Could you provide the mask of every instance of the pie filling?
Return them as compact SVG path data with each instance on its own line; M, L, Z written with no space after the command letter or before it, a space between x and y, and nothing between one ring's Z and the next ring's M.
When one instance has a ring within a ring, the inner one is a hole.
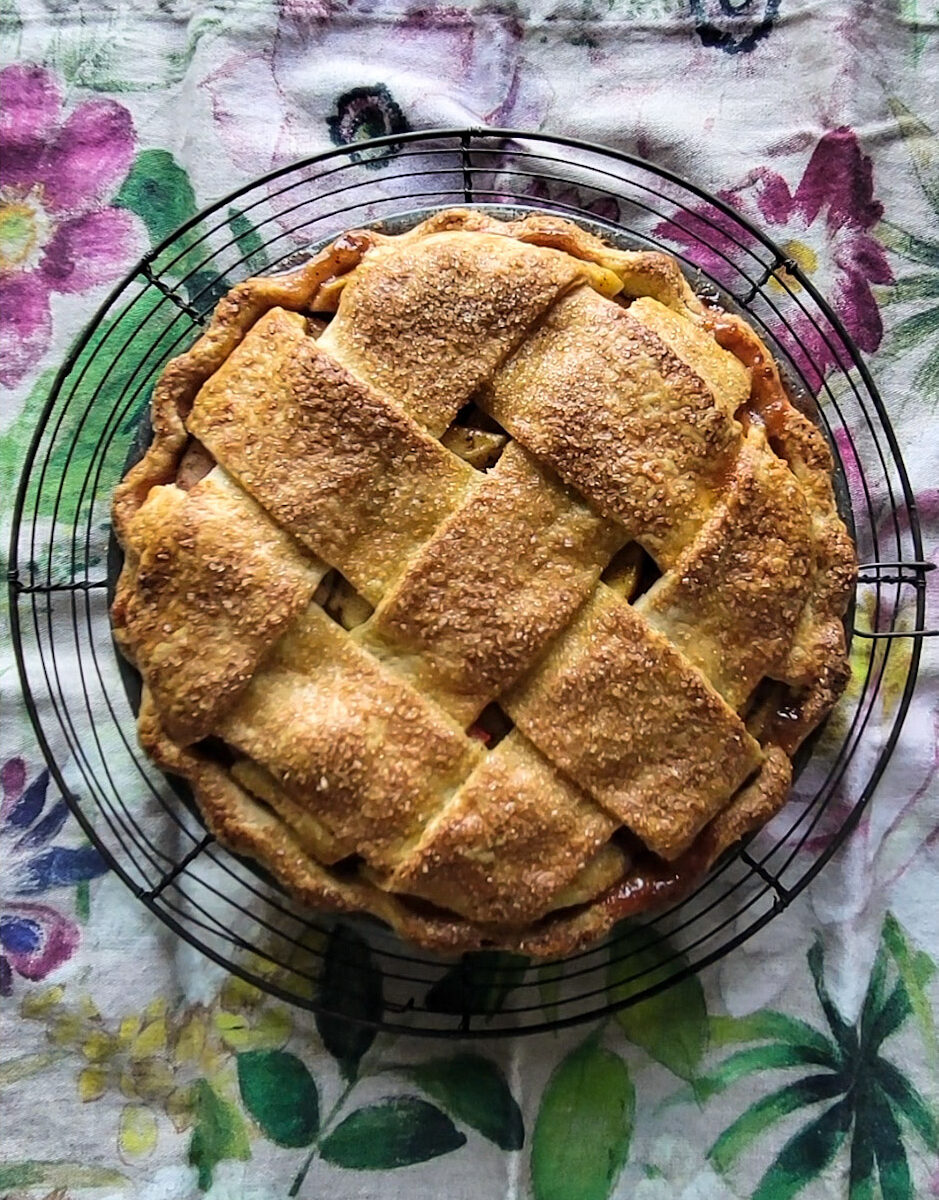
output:
M742 319L703 306L668 256L613 250L575 226L545 214L509 224L454 209L399 237L352 233L290 275L247 281L223 299L205 336L166 370L154 393L154 445L115 494L115 523L126 557L112 614L117 641L144 677L140 740L159 766L187 778L209 825L232 849L255 856L301 899L324 908L370 912L418 943L450 950L495 944L553 956L595 939L617 919L683 894L727 847L767 821L786 800L793 752L837 700L847 674L842 618L854 572L854 551L834 506L829 449L817 429L790 404L768 351Z

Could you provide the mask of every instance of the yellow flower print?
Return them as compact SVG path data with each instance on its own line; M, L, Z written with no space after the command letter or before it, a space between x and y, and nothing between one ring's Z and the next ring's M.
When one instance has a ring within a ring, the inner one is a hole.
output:
M161 996L141 1011L106 1019L86 996L72 1003L61 986L26 995L21 1006L22 1017L43 1023L52 1046L77 1056L76 1087L80 1101L92 1104L109 1092L121 1094L125 1099L118 1122L117 1143L121 1159L129 1164L143 1161L155 1151L163 1114L178 1134L193 1126L197 1088L207 1081L219 1098L237 1100L236 1052L282 1048L292 1034L291 1012L245 981L228 978L211 1004L171 1005Z
M878 678L882 669L884 671L879 693L885 718L894 711L900 700L908 676L913 640L908 638L872 639L856 636L852 644L851 659L852 674L847 693L852 696L859 695L869 671L872 679ZM872 590L868 590L859 598L855 614L855 628L869 633L875 628L876 598ZM896 621L896 630L909 632L913 626L909 612L901 612Z
M122 1109L119 1121L118 1146L121 1159L129 1164L148 1158L154 1151L158 1138L158 1127L156 1118L150 1109L141 1104L128 1104Z

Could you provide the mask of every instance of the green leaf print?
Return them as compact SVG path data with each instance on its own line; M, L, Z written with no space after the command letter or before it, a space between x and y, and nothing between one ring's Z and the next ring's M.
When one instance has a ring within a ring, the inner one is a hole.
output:
M858 1037L856 1029L845 1021L830 997L825 980L824 969L824 951L820 941L816 941L806 955L816 993L832 1034L843 1055L848 1059L857 1054L858 1047Z
M22 20L17 6L13 0L0 0L0 35L9 40L7 44L12 48L12 40L19 37L22 32ZM17 44L17 58L19 48Z
M142 290L96 330L65 381L49 427L55 430L48 452L49 461L41 491L38 474L34 472L27 498L27 511L35 507L41 517L54 515L66 525L82 519L92 494L107 496L123 472L128 442L150 400L155 381L168 358L181 352L197 336L194 323L155 289ZM49 396L56 372L47 370L36 380L19 415L0 437L0 485L7 489L15 485L41 412Z
M447 1058L432 1059L406 1068L403 1072L454 1118L470 1126L504 1150L511 1151L520 1149L525 1141L522 1115L502 1072L494 1062L477 1054L464 1053Z
M635 1092L625 1063L618 1055L601 1047L594 1033L557 1066L548 1083L541 1101L532 1140L531 1175L535 1200L607 1200L628 1155L635 1112Z
M920 264L939 269L939 243L911 233L888 221L882 221L877 228L878 237L887 249L908 260Z
M886 289L886 297L889 302L905 302L923 299L934 299L939 298L939 274L923 274L919 275L908 276L899 280L893 285Z
M626 1037L679 1077L688 1080L692 1079L708 1045L708 1020L706 1003L699 977L691 975L659 994L617 1012L616 1020ZM650 944L617 959L617 941L611 945L611 960L608 972L611 1001L619 1002L666 979L687 966L687 960L666 941Z
M907 1157L904 1148L898 1123L889 1105L881 1097L874 1095L871 1100L872 1109L871 1132L878 1171L882 1200L913 1200L914 1194Z
M153 385L168 358L183 351L197 334L192 320L141 276L136 276L137 294L113 307L82 351L63 385L61 396L53 415L54 439L49 449L48 479L56 483L27 498L43 517L55 513L62 522L72 523L79 519L79 502L87 502L91 491L90 475L96 476L93 489L100 495L108 494L122 473L127 440L119 435L134 429L150 399ZM143 221L154 243L196 213L195 196L187 175L167 151L152 149L139 153L114 202L136 213ZM49 370L36 381L17 420L0 436L0 480L8 487L18 473L41 410L48 397L56 374ZM190 242L198 235L192 230L186 236Z
M90 917L90 908L91 900L90 885L88 880L82 880L76 885L75 894L75 912L77 920L83 924L87 924Z
M885 292L885 304L927 304L888 329L883 348L886 357L904 355L924 345L929 351L925 360L917 366L913 382L916 389L932 395L939 394L939 348L933 345L939 326L939 309L934 302L939 296L939 240L914 234L889 222L880 222L878 235L885 246L895 254L929 270L897 279L896 284ZM911 158L914 173L925 198L935 214L939 218L939 139L931 128L896 98L889 98L889 103Z
M915 313L901 321L889 331L889 339L887 351L889 356L905 353L913 349L939 329L939 306Z
M252 1157L244 1121L240 1113L231 1103L219 1096L208 1081L203 1078L195 1081L191 1090L191 1105L195 1121L189 1147L188 1162L197 1168L199 1189L204 1191L211 1187L214 1168L220 1162L227 1159L246 1160Z
M713 1071L699 1076L694 1080L693 1093L700 1102L721 1093L734 1083L745 1077L762 1071L809 1065L824 1066L836 1071L840 1063L832 1046L824 1054L814 1047L776 1043L742 1050L728 1057Z
M169 50L167 54L167 66L163 86L167 88L182 81L191 67L197 50L202 39L218 30L223 24L222 18L214 14L194 10L188 19L186 27L187 36L185 46L181 51Z
M914 387L922 390L939 392L939 344L937 344L924 361L916 370L913 381ZM935 1057L939 1062L939 1051Z
M823 1056L834 1053L835 1049L832 1042L806 1021L774 1010L761 1010L743 1017L715 1016L710 1017L710 1043L715 1048L738 1042L765 1040L778 1040L810 1049Z
M893 114L910 155L921 187L933 211L939 216L939 153L937 149L937 139L932 129L897 98L888 98L888 104Z
M194 218L197 212L196 199L188 174L169 152L161 149L149 149L139 153L114 202L118 206L134 212L143 220L154 246ZM180 280L185 293L195 309L203 314L211 310L230 285L212 265L213 253L204 224L200 221L181 231L151 264L152 274Z
M850 1098L844 1098L832 1106L788 1141L762 1178L751 1200L789 1200L822 1171L832 1160L845 1139L852 1120L852 1106Z
M860 1046L863 1052L869 1049L873 1028L883 1007L887 976L887 955L882 941L878 946L860 1016Z
M939 1154L939 1125L928 1104L908 1079L892 1064L879 1057L875 1061L875 1074L880 1090L895 1111L906 1119L932 1153Z
M94 489L99 496L109 494L122 473L129 438L120 435L132 433L150 400L153 385L169 355L177 353L194 338L193 323L153 288L138 295L119 317L104 322L81 353L63 388L62 408L56 408L63 415L50 450L45 485L39 495L30 494L29 503L37 503L40 515L55 515L66 524L80 520L82 507L90 501L89 473L98 473Z
M135 213L145 224L152 244L156 245L187 221L196 215L197 209L195 194L185 169L178 164L170 152L162 149L149 149L139 152L113 203Z
M699 1102L723 1091L739 1079L764 1069L784 1070L806 1065L827 1067L826 1073L810 1074L760 1098L722 1132L708 1154L717 1169L726 1173L763 1133L797 1109L835 1102L795 1133L760 1180L753 1200L784 1200L797 1194L831 1162L853 1128L849 1159L849 1200L874 1200L875 1172L883 1200L913 1196L908 1156L903 1140L904 1127L933 1153L939 1152L939 1127L929 1103L899 1069L883 1055L882 1048L915 1011L910 991L920 992L936 970L928 956L911 948L894 917L887 915L857 1025L847 1022L828 993L822 945L817 942L806 957L818 1000L832 1036L831 1040L807 1023L770 1011L742 1019L720 1018L711 1021L713 1045L725 1045L748 1038L766 1043L734 1052L695 1082Z
M437 1012L491 1017L502 1010L509 995L521 984L530 962L525 956L502 951L482 951L464 954L459 964L450 968L440 980L429 989L425 1002L428 1009Z
M849 1168L849 1200L874 1200L874 1157L870 1102L867 1085L862 1085L858 1092Z
M911 1005L903 981L899 980L890 995L873 1018L871 1022L865 1049L875 1053L887 1038L896 1032L912 1011Z
M937 968L928 955L921 951L915 951L909 944L896 918L889 912L885 919L883 934L884 941L895 962L900 976L906 986L912 1008L931 1058L934 1073L939 1077L939 1047L931 1002L926 993L926 987L936 973ZM939 345L929 357L935 362L936 382L939 383Z
M35 381L18 415L0 436L0 486L6 495L17 485L25 460L27 449L37 428L40 413L48 398L57 372L54 368L42 372Z
M52 40L44 56L45 64L57 68L71 87L78 87L99 91L123 91L127 89L115 78L113 68L118 51L113 22L103 21L95 30L84 29L78 35L61 27Z
M242 212L234 208L228 208L228 224L240 252L243 256L245 270L250 273L259 273L268 265L269 260L264 248L264 243L254 223Z
M844 1088L844 1082L839 1076L826 1074L809 1076L763 1097L748 1109L721 1134L707 1154L719 1171L725 1172L736 1160L761 1134L784 1117L797 1110L837 1096Z
M320 1150L322 1159L339 1166L364 1170L388 1170L426 1161L458 1149L466 1143L466 1138L440 1110L416 1097L405 1096L386 1100L353 1112L322 1142Z
M94 1188L119 1186L127 1182L127 1178L121 1171L64 1160L41 1161L36 1159L19 1162L0 1163L0 1189L37 1187L41 1185L65 1192L70 1188Z
M278 1049L241 1052L237 1057L238 1083L243 1104L268 1139L283 1147L304 1147L311 1144L319 1129L319 1098L315 1080L303 1062L293 1054Z
M367 1022L380 1020L383 1009L382 977L366 942L357 934L342 925L337 925L332 931L325 955L323 971L318 984L317 998L324 1007L342 1012L352 1019L326 1013L316 1014L316 1026L325 1047L339 1062L342 1075L348 1082L356 1078L360 1061L375 1039L376 1029L355 1021Z

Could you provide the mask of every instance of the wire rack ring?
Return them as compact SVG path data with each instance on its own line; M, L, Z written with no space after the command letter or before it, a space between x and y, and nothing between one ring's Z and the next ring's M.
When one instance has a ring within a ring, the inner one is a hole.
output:
M86 833L137 897L184 940L223 968L292 1003L400 1032L465 1037L540 1031L587 1020L648 998L722 957L771 920L812 880L857 821L894 749L915 688L924 624L927 572L916 509L899 446L870 373L844 328L805 272L753 224L701 188L634 156L568 138L507 130L461 129L397 134L320 153L260 178L204 209L143 258L109 296L72 349L55 380L33 439L15 502L9 577L14 646L26 704L51 771ZM664 250L678 257L698 291L746 314L782 362L794 400L820 424L835 454L840 508L855 534L862 566L852 613L854 673L850 690L803 764L789 804L768 827L724 858L694 892L642 922L621 925L602 944L536 968L516 956L485 952L450 961L409 947L376 922L332 918L300 909L260 868L217 845L185 791L161 775L141 753L135 737L134 681L112 646L107 610L116 564L109 523L110 495L139 436L154 382L168 360L193 342L221 294L247 275L279 270L351 226L379 223L397 230L435 209L466 204L553 211L590 225L621 245ZM873 719L888 665L903 689L888 718ZM345 984L341 1004L323 981L339 966Z

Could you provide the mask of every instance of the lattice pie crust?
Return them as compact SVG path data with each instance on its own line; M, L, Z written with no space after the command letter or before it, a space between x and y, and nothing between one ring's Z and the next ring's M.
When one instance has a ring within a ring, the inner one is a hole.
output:
M117 488L113 519L126 556L112 612L116 640L144 678L139 737L157 765L188 780L211 830L233 850L256 857L299 899L317 908L374 913L415 943L448 951L495 945L551 956L590 942L621 917L682 894L728 846L769 819L786 799L793 751L833 705L848 676L842 618L855 571L854 550L833 502L830 453L818 429L789 402L770 354L745 321L700 302L670 256L612 249L579 227L547 214L505 224L477 211L449 210L398 236L352 231L292 273L244 281L223 298L203 336L166 368L153 394L153 445Z

